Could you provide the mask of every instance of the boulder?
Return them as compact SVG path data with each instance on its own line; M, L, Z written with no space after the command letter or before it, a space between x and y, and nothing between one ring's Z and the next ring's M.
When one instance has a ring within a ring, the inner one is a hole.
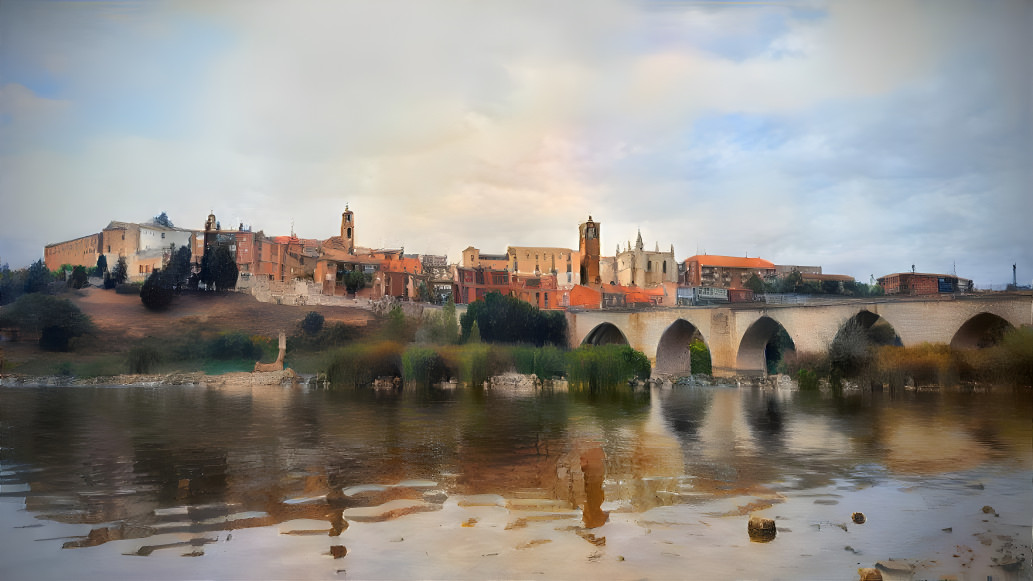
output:
M751 541L758 542L768 542L774 539L777 533L774 520L756 516L751 516L748 523L748 531Z

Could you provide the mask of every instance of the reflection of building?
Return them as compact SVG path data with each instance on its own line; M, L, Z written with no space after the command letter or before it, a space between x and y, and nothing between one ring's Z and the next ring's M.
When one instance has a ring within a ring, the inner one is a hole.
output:
M970 279L961 278L954 275L922 273L909 272L911 273L896 273L880 277L878 283L887 295L899 294L904 295L927 295L943 293L968 292L972 290L972 284Z
M641 233L639 231L634 247L629 243L623 252L618 247L616 257L616 272L618 284L628 286L650 287L662 284L666 282L677 282L678 270L674 256L673 244L668 252L661 252L657 243L654 251L645 251Z
M695 255L685 260L685 285L694 287L699 286L722 288L743 288L748 280L755 274L763 281L765 277L774 276L776 272L775 265L769 261L758 258L754 258L708 255Z

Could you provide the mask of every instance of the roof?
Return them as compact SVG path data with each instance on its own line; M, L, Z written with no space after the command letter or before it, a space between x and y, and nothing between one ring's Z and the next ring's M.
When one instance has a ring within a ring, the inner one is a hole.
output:
M926 273L912 272L901 272L899 273L894 273L882 276L876 280L880 280L894 276L907 276L930 277L940 277L957 278L960 280L969 280L958 276L959 275L947 274Z
M830 274L823 274L801 273L802 280L827 281L847 282L851 282L855 280L854 277L848 275Z
M422 272L422 262L414 258L399 258L397 259L385 260L381 262L381 269L390 272L399 272L418 273Z
M759 258L738 257L714 255L696 255L685 259L685 263L696 261L702 266L712 266L730 268L749 268L774 269L774 264L770 261Z

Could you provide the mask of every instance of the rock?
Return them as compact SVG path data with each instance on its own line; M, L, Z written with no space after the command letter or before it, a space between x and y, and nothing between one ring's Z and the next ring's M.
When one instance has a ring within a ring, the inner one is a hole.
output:
M859 577L859 581L883 581L883 577L881 573L878 569L872 568L859 568L858 571Z
M751 541L758 542L768 542L774 539L777 533L774 520L756 516L751 516L748 525L748 531Z
M992 506L986 505L982 507L982 512L988 514L995 514L996 516L996 512Z
M854 512L851 516L852 521L856 524L863 524L866 522L866 518L864 514L860 512Z
M343 558L347 554L347 550L345 546L341 545L334 545L330 547L330 553L333 557L335 559Z
M879 561L875 565L877 569L898 575L910 576L914 571L914 567L910 562L896 559L889 559L885 560Z

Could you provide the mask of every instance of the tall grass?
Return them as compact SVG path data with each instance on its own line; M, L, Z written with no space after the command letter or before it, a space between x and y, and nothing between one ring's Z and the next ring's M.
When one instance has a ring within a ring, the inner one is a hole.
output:
M390 341L382 341L375 343L356 343L335 349L329 353L326 374L331 385L356 387L371 384L377 377L402 375L402 346L398 343Z
M603 345L601 346L583 346L567 353L567 376L569 385L572 389L596 391L626 384L631 379L647 379L651 372L651 366L647 358L640 352L627 345Z

